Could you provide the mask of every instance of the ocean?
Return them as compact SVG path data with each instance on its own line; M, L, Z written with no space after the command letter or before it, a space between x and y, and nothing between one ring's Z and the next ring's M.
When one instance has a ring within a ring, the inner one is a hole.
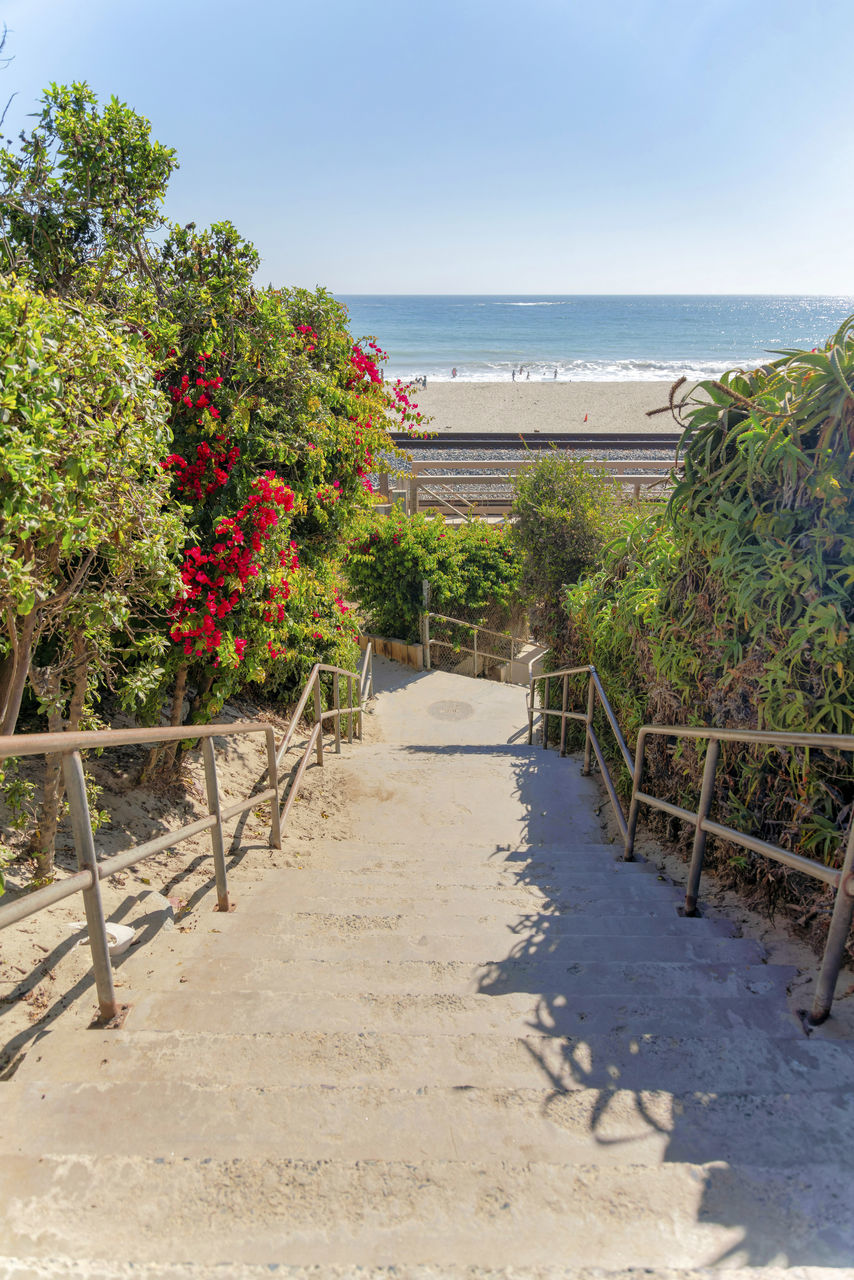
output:
M823 343L854 310L853 297L726 295L527 296L351 295L338 298L349 308L353 336L373 336L389 355L386 376L451 381L453 368L462 381L510 381L513 371L524 379L570 381L670 381L682 375L694 380L715 376L732 367L752 367L767 361L771 352L787 347L813 347Z

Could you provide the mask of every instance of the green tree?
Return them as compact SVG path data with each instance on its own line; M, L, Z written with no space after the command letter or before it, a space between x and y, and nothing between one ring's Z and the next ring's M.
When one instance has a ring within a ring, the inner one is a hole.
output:
M168 502L168 480L157 463L170 442L164 407L143 345L98 309L52 300L22 285L6 283L0 290L0 599L3 623L0 633L0 734L13 734L28 679L52 727L77 727L95 679L111 678L121 661L122 634L137 616L165 608L176 582L172 558L184 538L180 520ZM158 678L165 644L148 631L144 663L138 663L133 676L137 692ZM52 831L40 851L46 860L52 852Z
M177 166L174 151L151 139L149 122L114 97L101 111L94 93L85 82L69 86L52 84L43 96L39 118L30 133L21 135L18 149L0 149L0 243L6 271L26 272L34 285L42 290L94 299L131 271L147 279L152 273L151 233L163 223L160 207L170 175Z

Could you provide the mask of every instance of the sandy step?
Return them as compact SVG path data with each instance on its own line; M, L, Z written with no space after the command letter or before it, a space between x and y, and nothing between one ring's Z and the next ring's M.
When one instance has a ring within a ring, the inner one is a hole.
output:
M427 1082L462 1087L542 1088L546 1084L560 1091L584 1088L723 1093L750 1092L758 1080L773 1079L779 1093L854 1087L854 1057L848 1047L802 1036L789 1027L785 1035L775 1036L745 1029L738 1035L634 1035L625 1031L565 1038L541 1035L464 1034L306 1031L273 1033L118 1031L49 1031L30 1051L13 1079L20 1082L114 1082L163 1078L200 1084L241 1082L250 1088L282 1079L282 1063L287 1063L287 1080L302 1084L378 1085L414 1089Z
M657 1168L615 1167L510 1162L498 1164L427 1161L346 1163L316 1161L113 1157L7 1157L0 1166L0 1201L5 1207L4 1248L13 1253L57 1254L159 1262L215 1262L270 1263L284 1256L291 1265L387 1266L390 1259L442 1266L525 1267L552 1264L557 1255L564 1265L582 1265L595 1257L599 1267L687 1267L726 1256L731 1266L755 1258L807 1259L814 1265L849 1266L854 1244L844 1172L831 1166L804 1171L668 1163Z
M437 915L321 913L308 912L279 916L279 929L259 930L253 917L230 918L220 932L208 932L197 939L193 951L205 959L236 956L290 960L306 957L314 959L431 959L469 961L524 957L571 963L581 962L722 961L756 965L764 959L763 947L752 939L723 937L690 928L678 936L597 935L595 918L531 913L500 921L483 914L464 916ZM182 949L177 947L174 955L183 961Z
M88 1084L10 1083L4 1094L4 1127L0 1139L2 1157L29 1153L123 1155L130 1135L135 1156L162 1156L409 1161L431 1160L500 1161L512 1150L515 1160L614 1165L657 1165L663 1161L702 1164L718 1161L801 1168L807 1150L811 1168L827 1163L854 1170L854 1149L841 1137L854 1129L854 1098L845 1090L763 1094L673 1094L663 1090L583 1089L560 1093L550 1089L449 1088L429 1083L416 1090L339 1086L291 1085L287 1060L282 1061L277 1082L254 1088L239 1084L201 1086L173 1080Z
M775 1036L800 1032L800 1023L787 1007L783 990L775 991L773 999L708 994L692 998L681 995L647 996L636 994L595 996L584 994L569 1002L566 996L528 994L482 995L350 992L338 994L307 988L291 993L261 989L238 990L230 985L217 992L189 982L164 990L151 990L138 995L128 992L134 1001L127 1023L128 1029L254 1033L309 1030L331 1033L373 1031L432 1034L499 1033L514 1036L537 1034L564 1036L607 1034L680 1036L689 1028L702 1028L705 1034L758 1030Z

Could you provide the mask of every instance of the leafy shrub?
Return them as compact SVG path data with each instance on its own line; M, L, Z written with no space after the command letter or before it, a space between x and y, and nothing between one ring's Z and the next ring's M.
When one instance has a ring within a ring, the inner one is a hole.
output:
M566 592L568 654L574 661L596 663L631 740L642 722L852 733L854 723L854 317L819 352L789 351L771 365L702 384L682 406L684 475L665 513L633 523L607 550L605 566ZM772 841L836 864L854 798L850 758L831 753L724 746L719 771L718 818ZM679 804L693 804L699 793L703 753L690 747L675 749L659 738L649 750L649 779L656 793ZM772 863L720 845L711 851L724 871L773 895L784 892L813 902L819 892Z
M562 647L565 633L565 617L562 606L564 586L576 581L583 572L596 562L618 515L614 490L605 476L589 468L583 458L556 452L539 457L535 466L519 475L514 484L513 534L520 558L520 591L528 607L535 635L550 647L557 657Z
M453 615L464 610L466 618L475 622L487 612L494 623L496 607L506 610L508 620L516 597L518 581L518 559L507 527L474 520L458 526L447 526L441 517L418 514L407 516L396 508L389 516L373 515L359 525L350 547L345 569L350 591L358 603L368 629L414 643L419 637L419 615L423 607L422 580L430 582L432 610Z

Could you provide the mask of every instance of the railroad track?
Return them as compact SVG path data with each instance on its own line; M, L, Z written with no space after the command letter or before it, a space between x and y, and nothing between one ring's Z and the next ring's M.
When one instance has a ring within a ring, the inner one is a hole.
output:
M582 451L612 449L675 449L681 437L679 432L615 433L542 432L448 432L438 432L426 439L413 437L404 432L391 432L391 438L395 445L411 453L418 453L431 450L506 450L510 449L549 450L556 448L571 451Z

